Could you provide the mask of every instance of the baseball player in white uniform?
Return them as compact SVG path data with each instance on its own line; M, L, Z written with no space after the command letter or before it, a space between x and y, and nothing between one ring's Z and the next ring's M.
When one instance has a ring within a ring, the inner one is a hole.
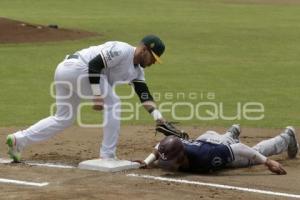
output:
M41 120L27 129L16 132L7 136L8 153L15 162L20 162L21 158L21 153L25 147L34 143L46 140L65 129L71 126L76 118L78 106L80 105L81 99L92 99L94 103L93 109L97 110L104 110L104 117L103 138L102 145L100 149L100 158L107 159L116 157L116 148L120 130L120 100L113 90L114 84L127 83L131 83L134 87L135 91L144 107L153 117L155 121L160 122L164 120L160 112L158 111L145 81L144 72L144 68L148 67L157 62L161 62L160 57L163 53L165 49L165 45L160 38L154 35L148 35L143 38L139 44L135 47L123 42L115 41L111 41L97 46L93 46L76 52L72 55L68 55L57 67L54 78L56 87L56 111L55 115Z

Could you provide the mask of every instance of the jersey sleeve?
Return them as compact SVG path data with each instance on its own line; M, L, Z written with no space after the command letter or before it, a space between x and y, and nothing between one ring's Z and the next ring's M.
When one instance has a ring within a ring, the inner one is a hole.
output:
M137 70L137 78L135 79L140 80L145 82L145 78L144 69L140 67L138 67Z
M119 65L125 58L126 60L130 51L130 47L126 45L120 44L116 42L105 46L104 47L101 51L100 54L103 60L104 64L106 68L110 68Z

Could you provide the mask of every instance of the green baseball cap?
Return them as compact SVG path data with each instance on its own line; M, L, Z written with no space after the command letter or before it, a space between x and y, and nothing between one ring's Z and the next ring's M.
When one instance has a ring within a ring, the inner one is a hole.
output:
M162 41L158 36L154 35L147 35L141 40L141 44L142 43L150 49L152 54L157 62L160 63L162 63L160 56L164 53L165 47L164 43Z

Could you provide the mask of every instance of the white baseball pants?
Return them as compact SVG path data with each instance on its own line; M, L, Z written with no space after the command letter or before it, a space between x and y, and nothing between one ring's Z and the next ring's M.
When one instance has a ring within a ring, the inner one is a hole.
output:
M18 147L22 149L28 145L38 142L46 140L51 137L69 127L72 125L77 116L77 112L80 105L81 99L85 99L92 98L92 94L88 77L88 69L86 64L79 59L68 59L60 63L57 67L54 78L56 89L56 112L54 116L50 116L41 120L27 129L14 133ZM105 76L101 76L100 84L101 90L104 95L104 112L103 137L102 146L100 149L100 157L105 158L114 158L120 130L120 101L118 96L114 93Z

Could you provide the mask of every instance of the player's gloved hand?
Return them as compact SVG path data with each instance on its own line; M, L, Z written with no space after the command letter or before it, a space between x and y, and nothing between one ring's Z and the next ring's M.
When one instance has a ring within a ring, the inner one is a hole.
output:
M275 161L268 158L265 164L271 172L275 173L279 175L284 175L288 173L283 169L283 168L281 164Z
M93 100L94 106L93 104L93 109L98 111L102 111L104 107L104 101L102 97L100 96L94 96Z
M180 130L173 125L175 123L165 121L157 121L156 124L156 131L163 133L166 136L173 135L183 139L188 140L189 138L189 134L182 130Z

